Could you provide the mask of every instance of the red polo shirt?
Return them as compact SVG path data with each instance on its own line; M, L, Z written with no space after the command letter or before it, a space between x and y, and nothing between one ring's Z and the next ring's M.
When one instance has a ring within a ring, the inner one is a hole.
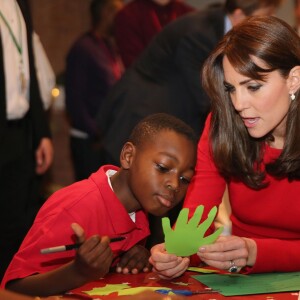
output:
M54 253L45 255L40 253L41 249L60 245L71 244L75 242L74 233L70 225L75 222L81 225L85 231L87 237L97 234L102 235L107 235L111 237L118 236L126 236L125 240L110 244L115 256L129 249L146 238L149 234L149 229L147 217L144 211L140 211L136 212L136 219L134 224L124 207L114 193L109 185L106 171L111 170L118 170L113 166L104 166L94 173L87 179L73 184L54 193L46 202L40 210L35 220L33 225L25 238L19 250L13 259L7 270L1 285L3 288L7 282L14 279L27 277L35 273L44 273L57 268L73 259L76 250Z

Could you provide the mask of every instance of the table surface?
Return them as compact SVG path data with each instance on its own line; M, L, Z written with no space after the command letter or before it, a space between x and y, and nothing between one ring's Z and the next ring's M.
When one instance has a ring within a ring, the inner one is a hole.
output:
M94 288L99 288L103 287L107 284L120 284L125 283L132 287L137 287L141 286L146 287L166 287L177 290L180 289L195 291L208 291L207 286L206 286L190 276L196 275L200 275L199 273L191 272L187 272L182 276L173 280L162 280L154 273L142 273L134 275L130 274L126 275L113 273L109 274L104 278L87 284L79 288L72 290L71 293L74 293L74 296L82 296L82 299L104 299L115 298L119 295L115 292L105 296L101 295L90 296L82 292L91 290ZM226 297L218 293L202 294L185 297L189 299L213 300L223 300L227 299L242 300L248 299L257 300L298 300L298 292L287 292L285 293L261 294L257 295L237 296L228 296Z

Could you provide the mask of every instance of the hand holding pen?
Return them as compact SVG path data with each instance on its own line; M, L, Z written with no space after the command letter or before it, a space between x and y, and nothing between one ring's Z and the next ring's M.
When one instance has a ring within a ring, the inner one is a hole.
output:
M108 273L113 259L113 254L111 249L109 245L110 239L106 236L101 237L97 235L92 236L85 240L85 233L82 227L78 223L73 223L71 226L77 238L77 243L81 244L75 255L74 264L76 271L88 281L91 280L96 280L102 277Z

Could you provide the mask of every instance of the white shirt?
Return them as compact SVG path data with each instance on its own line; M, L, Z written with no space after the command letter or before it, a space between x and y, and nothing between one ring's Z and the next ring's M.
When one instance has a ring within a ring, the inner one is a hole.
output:
M112 176L118 171L114 170L107 170L106 174L108 178L108 182L111 189L113 190L110 178ZM131 212L130 214L129 212L129 215L132 221L135 223L136 219L136 215L135 212Z
M228 16L226 14L225 18L224 33L225 34L230 30L232 29L232 25L230 20Z
M17 0L0 0L0 10L2 14L7 21L18 43L22 49L22 57L23 63L21 63L21 56L4 21L0 15L0 29L3 51L4 68L5 76L6 100L6 111L7 119L12 120L21 118L25 115L29 108L29 64L26 26L20 9L16 1ZM21 73L23 73L25 81L25 86L22 90Z

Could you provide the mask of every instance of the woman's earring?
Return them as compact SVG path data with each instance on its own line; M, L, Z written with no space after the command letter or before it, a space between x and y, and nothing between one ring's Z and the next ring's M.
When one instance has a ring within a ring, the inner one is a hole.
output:
M296 97L294 93L293 93L289 95L291 96L290 97L291 101L294 101Z

